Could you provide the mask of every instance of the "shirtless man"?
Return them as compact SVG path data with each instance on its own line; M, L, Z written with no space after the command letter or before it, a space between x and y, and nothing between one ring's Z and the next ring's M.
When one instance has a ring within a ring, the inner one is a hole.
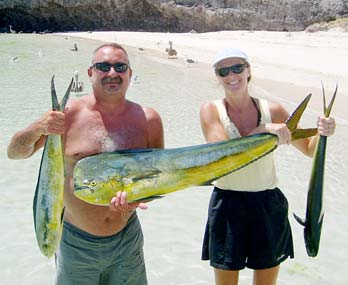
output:
M36 121L24 129L15 133L8 147L8 157L12 159L21 159L29 157L44 145L47 134L61 134L64 147L66 176L65 185L65 203L64 226L60 247L56 254L57 260L57 284L131 284L138 285L147 284L145 268L143 257L143 239L141 227L135 211L137 207L145 210L146 206L142 203L127 203L126 193L122 192L115 193L115 197L110 202L110 207L90 205L76 198L73 194L73 169L77 161L84 157L102 152L138 148L164 148L163 129L161 119L157 112L151 108L143 107L133 102L126 100L126 94L132 74L127 53L122 46L115 44L105 44L95 49L92 64L87 71L92 83L93 93L75 100L70 100L64 112L49 111Z

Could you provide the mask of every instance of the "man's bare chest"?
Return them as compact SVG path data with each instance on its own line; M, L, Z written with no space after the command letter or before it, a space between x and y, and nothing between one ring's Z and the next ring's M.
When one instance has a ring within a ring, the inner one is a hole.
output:
M87 123L73 127L67 132L65 140L65 155L78 160L84 157L103 152L110 152L120 150L138 148L147 148L147 133L145 129L135 125L124 125L113 127L106 127L102 124L98 123Z

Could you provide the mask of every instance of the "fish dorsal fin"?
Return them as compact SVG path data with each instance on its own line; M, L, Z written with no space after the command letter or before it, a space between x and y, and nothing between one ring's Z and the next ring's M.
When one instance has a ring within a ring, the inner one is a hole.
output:
M128 149L115 151L112 153L124 154L122 155L127 154L131 154L129 155L140 153L148 153L158 151L162 149L150 148L140 148L138 149Z

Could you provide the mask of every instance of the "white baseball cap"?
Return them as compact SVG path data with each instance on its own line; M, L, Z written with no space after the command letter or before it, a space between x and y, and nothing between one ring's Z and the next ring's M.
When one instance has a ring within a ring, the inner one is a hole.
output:
M215 68L219 62L225 59L230 58L240 58L244 60L248 63L248 58L245 52L239 48L235 47L228 47L230 48L225 48L219 51L215 56L213 63L213 67Z

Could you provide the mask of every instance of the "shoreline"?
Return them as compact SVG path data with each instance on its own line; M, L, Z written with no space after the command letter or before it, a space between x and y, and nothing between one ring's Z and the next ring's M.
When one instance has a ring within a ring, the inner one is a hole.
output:
M337 100L333 110L333 115L344 122L348 121L348 117L345 106L348 101L348 84L346 68L348 64L348 33L332 32L319 32L315 33L301 32L225 31L202 33L173 33L127 32L109 31L107 32L79 32L59 33L53 34L70 38L78 38L109 42L115 42L135 49L145 56L154 58L158 60L169 60L184 67L191 64L185 62L187 58L192 59L196 67L201 67L211 73L211 63L216 52L220 49L227 46L238 46L245 50L250 59L254 84L281 99L292 102L300 102L309 92L313 94L309 107L322 113L322 94L321 83L325 86L326 96L330 99L337 83L339 87ZM173 48L178 52L177 59L168 59L165 49L169 47L168 41L173 41Z

